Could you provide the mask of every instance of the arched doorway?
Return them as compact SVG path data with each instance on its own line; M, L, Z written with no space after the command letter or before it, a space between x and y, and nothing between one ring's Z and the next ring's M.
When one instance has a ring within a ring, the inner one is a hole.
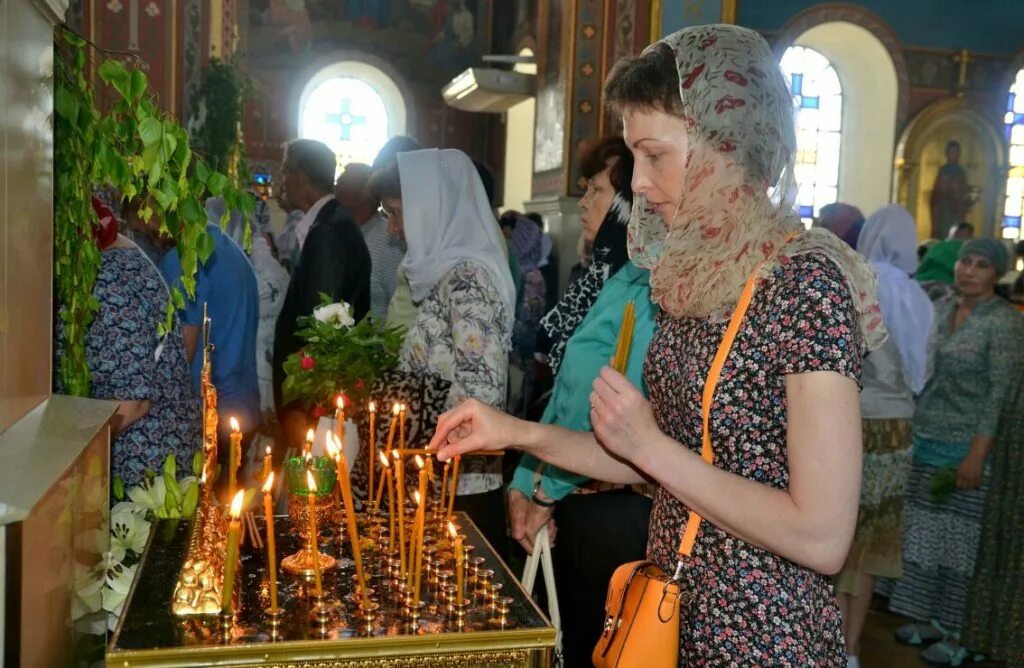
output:
M966 222L973 224L978 235L998 235L997 216L1003 211L999 196L1006 171L1006 147L1002 133L983 115L958 98L948 98L929 105L909 123L897 144L895 186L898 201L914 215L921 240L932 237L931 197L938 172L946 162L946 147L951 140L960 143L960 163L966 173L972 205L967 211Z
M395 81L378 67L358 60L343 60L319 69L306 83L301 93L298 114L298 137L320 140L332 148L338 157L339 168L351 162L370 163L390 136L405 133L407 115L404 97Z

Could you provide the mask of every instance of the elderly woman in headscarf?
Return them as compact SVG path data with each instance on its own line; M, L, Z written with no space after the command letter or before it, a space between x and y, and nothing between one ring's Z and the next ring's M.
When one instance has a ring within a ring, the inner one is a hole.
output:
M858 248L858 239L865 222L864 216L859 209L851 205L843 203L832 203L822 207L813 225L830 231L845 242L852 248Z
M168 332L159 334L171 296L167 285L154 263L135 243L119 233L117 220L109 208L95 199L93 204L98 224L94 229L94 237L100 252L100 265L92 293L98 304L98 311L85 336L85 357L91 372L90 397L118 402L111 423L110 469L129 489L145 480L147 470L158 471L169 454L174 454L179 466L187 466L200 446L200 406L193 391L181 324L176 316ZM66 326L63 319L57 317L54 335L54 353L57 369L67 350ZM55 377L55 392L68 391L59 373ZM126 206L130 213L138 209L138 201Z
M995 295L998 278L1008 270L1009 255L1003 243L991 238L973 238L962 245L954 272L958 294L936 303L934 324L929 342L931 374L919 398L913 424L913 461L909 480L903 542L903 572L890 597L890 609L918 621L898 629L896 639L911 645L932 644L921 655L929 663L959 665L975 657L958 641L978 548L983 508L992 477L988 458L994 445L1004 404L1024 370L1024 362L1019 345L1024 335L1024 321L1010 303Z
M418 315L406 334L399 367L412 374L436 376L451 383L447 404L450 408L470 398L501 411L505 409L508 363L514 315L515 291L499 231L482 184L471 160L462 151L428 149L399 153L395 163L374 176L370 186L379 197L392 236L406 239L407 253L400 267L408 280L413 302L418 305ZM461 463L455 508L467 512L492 544L500 547L506 536L501 460L494 457L467 457Z
M861 381L863 390L860 396L864 450L860 510L852 547L837 583L850 666L859 666L858 653L860 637L869 609L876 577L896 578L901 575L902 514L910 465L911 423L915 408L914 397L925 385L928 339L933 317L932 303L920 285L911 278L918 265L916 227L912 216L900 205L889 205L878 210L867 219L859 236L858 251L872 264L878 276L878 297L884 321L891 335L883 346L865 359Z
M651 297L661 308L643 369L651 401L625 377L606 366L592 385L590 432L523 423L476 402L466 402L441 417L433 442L442 459L482 448L518 447L549 463L601 480L630 484L651 481L657 484L647 547L647 558L678 578L686 594L680 625L679 666L712 660L723 665L840 665L846 662L840 616L831 578L845 563L856 522L860 487L861 427L857 385L864 352L879 348L885 336L872 268L832 233L804 229L793 210L795 139L791 94L767 43L757 32L735 26L711 25L683 29L615 67L606 84L606 97L624 121L624 137L635 157L629 249L633 263L650 268Z

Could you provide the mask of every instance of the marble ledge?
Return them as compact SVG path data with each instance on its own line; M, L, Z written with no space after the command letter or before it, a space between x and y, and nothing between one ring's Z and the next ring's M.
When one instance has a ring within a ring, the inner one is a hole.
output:
M70 468L93 439L106 428L117 406L117 402L58 395L53 395L0 435L0 526L22 521L63 474Z

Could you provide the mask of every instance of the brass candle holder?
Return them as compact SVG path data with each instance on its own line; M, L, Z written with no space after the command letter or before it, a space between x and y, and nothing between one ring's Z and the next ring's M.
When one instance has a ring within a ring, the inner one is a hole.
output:
M281 627L284 611L280 608L275 609L269 609L265 610L268 620L270 628L270 637L272 642L276 642L282 640Z
M358 612L356 619L357 623L356 627L359 634L368 636L372 634L377 620L380 613L380 604L372 600L367 603L360 602Z
M491 584L494 574L493 569L486 569L480 568L477 573L475 594L477 599L482 603L486 604L491 591Z
M230 643L234 620L234 612L223 612L219 614L220 626L220 637L222 644L226 644Z
M499 596L496 600L496 610L494 616L488 621L488 625L493 629L507 629L514 626L513 620L509 618L510 609L513 599L507 596Z

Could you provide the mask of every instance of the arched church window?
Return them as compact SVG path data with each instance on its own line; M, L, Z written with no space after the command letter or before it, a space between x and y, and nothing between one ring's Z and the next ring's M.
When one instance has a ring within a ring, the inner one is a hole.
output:
M406 116L404 99L394 81L381 70L369 64L357 61L345 61L328 66L319 72L307 83L300 99L299 137L319 140L329 146L338 157L339 169L351 162L371 163L379 150L391 135L405 133Z
M1020 69L1008 93L1006 112L1004 120L1009 149L1009 169L1006 187L1006 197L1004 205L1004 216L1002 224L1002 237L1006 239L1017 239L1021 237L1022 208L1024 210L1024 69Z
M842 88L836 72L829 60L819 52L807 47L793 46L785 51L780 64L790 84L796 109L797 152L795 174L798 189L796 201L796 209L801 219L808 227L823 206L837 201L842 123Z

